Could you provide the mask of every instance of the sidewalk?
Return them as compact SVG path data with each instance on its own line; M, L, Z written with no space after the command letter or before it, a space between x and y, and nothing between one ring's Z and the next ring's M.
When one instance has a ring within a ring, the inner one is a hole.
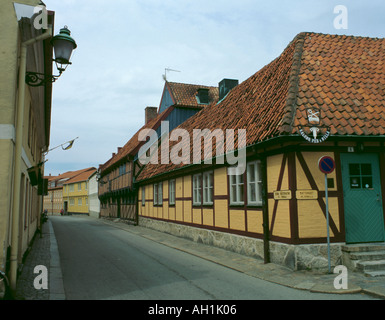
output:
M297 289L307 290L311 292L330 293L357 293L361 292L374 295L385 300L385 277L367 277L360 273L348 272L348 290L335 289L333 283L337 274L325 274L309 271L293 271L285 267L274 264L264 264L262 260L259 260L215 247L205 245L140 226L133 226L117 220L97 220L99 221L173 248L202 258L260 279ZM18 280L17 293L17 299L34 300L65 300L65 296L58 249L52 225L49 219L43 227L43 235L41 239L38 234L33 244L33 247L27 258L21 275ZM37 275L32 272L36 265L45 265L49 271L49 290L36 290L33 286L33 281Z
M46 223L43 224L42 235L37 234L33 242L31 250L26 259L20 275L17 282L16 300L65 300L65 296L58 249L56 239L52 225L49 219ZM40 274L34 274L34 268L39 265L47 267L48 273L48 289L43 289L39 290L35 289L33 284L36 277Z

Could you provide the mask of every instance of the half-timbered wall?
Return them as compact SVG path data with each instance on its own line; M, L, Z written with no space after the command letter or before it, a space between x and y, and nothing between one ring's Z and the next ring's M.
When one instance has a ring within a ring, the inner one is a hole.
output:
M275 155L267 157L267 198L269 217L269 238L273 241L295 244L314 243L325 243L327 232L326 226L325 181L324 176L318 168L318 159L325 155L331 156L338 159L338 153L330 152L302 152L298 151ZM244 174L244 192L245 200L243 205L231 205L230 200L229 178L226 167L213 169L214 175L214 184L213 205L193 205L193 177L195 173L176 178L175 205L169 205L169 180L161 181L163 188L163 204L154 205L154 183L143 186L139 189L138 208L140 216L244 235L263 239L263 223L262 206L248 206L247 201L247 173ZM341 170L338 168L328 176L330 186L328 187L329 194L330 234L332 241L344 241L344 231L340 229L343 222L340 205L342 189L339 175ZM145 200L142 202L142 188L145 188Z
M139 215L145 217L184 224L199 227L239 234L247 235L259 238L263 238L262 217L262 207L248 207L246 200L244 205L231 205L228 188L229 178L226 167L214 169L213 198L212 205L193 205L193 175L188 175L181 177L175 179L175 205L169 205L169 180L160 181L163 185L163 205L154 205L154 184L149 184L140 188L138 201ZM142 201L142 188L145 188L145 201ZM245 196L247 191L245 186Z
M129 161L115 168L105 176L103 176L99 182L99 197L101 201L101 207L100 209L101 217L113 217L125 219L135 219L136 202L135 195L132 189L132 171L133 163Z
M330 143L319 148L307 144L303 147L288 147L287 151L283 153L272 154L266 158L266 182L267 193L266 197L268 214L269 236L270 241L292 244L326 244L327 230L325 188L325 176L318 167L318 161L323 156L330 156L335 160L336 166L335 170L327 176L328 190L329 223L330 239L332 243L341 243L346 241L344 197L341 163L341 155L357 151L361 148L360 154L368 153L378 154L380 166L381 188L385 190L384 157L379 143L366 142L361 145L344 141L336 144ZM169 205L169 180L157 181L163 184L163 205L154 205L154 184L149 184L141 187L139 191L138 212L140 216L158 220L173 222L208 229L249 236L254 238L263 239L263 206L249 206L247 200L248 175L244 173L244 204L238 205L231 204L231 183L225 167L213 169L214 182L213 187L213 205L193 205L193 176L199 172L190 173L175 179L176 191L175 205ZM142 187L145 187L145 200L142 201ZM385 201L385 192L382 192L382 201Z
M329 156L336 158L335 152L294 152L276 155L268 158L267 162L268 166L268 192L270 236L272 240L291 243L316 243L323 242L327 235L326 218L325 185L325 177L318 167L318 160L323 156ZM340 180L336 178L340 169L338 168L332 174L328 175L328 181L329 185L328 190L330 222L330 236L337 241L342 240L341 236L341 217L339 205L339 196L342 191L340 185Z

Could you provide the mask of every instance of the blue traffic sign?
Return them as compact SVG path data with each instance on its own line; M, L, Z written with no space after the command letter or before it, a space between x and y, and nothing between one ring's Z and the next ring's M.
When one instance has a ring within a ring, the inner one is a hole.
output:
M335 168L335 163L334 159L328 156L324 156L320 158L318 163L320 171L325 174L329 174L333 172Z

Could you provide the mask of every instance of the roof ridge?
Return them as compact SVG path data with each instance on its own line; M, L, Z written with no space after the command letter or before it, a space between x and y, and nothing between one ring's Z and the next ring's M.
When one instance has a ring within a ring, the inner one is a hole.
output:
M189 83L177 82L171 82L167 81L168 84L176 84L190 86L203 87L214 88L218 88L218 86L213 86L198 84Z
M295 47L293 55L293 61L289 81L289 86L288 90L286 103L284 109L284 115L282 119L281 125L279 130L281 134L287 134L291 133L294 120L294 116L296 111L297 99L298 92L299 88L299 75L301 67L301 62L305 39L309 32L302 32L297 35L290 43L284 51L289 47L295 42Z

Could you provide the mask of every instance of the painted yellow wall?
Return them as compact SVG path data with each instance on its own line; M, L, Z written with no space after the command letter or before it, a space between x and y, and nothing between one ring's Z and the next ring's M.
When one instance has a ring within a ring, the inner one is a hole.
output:
M224 228L229 228L228 215L228 200L224 199L226 200L215 200L215 224L217 227Z
M175 184L176 200L174 206L170 206L167 200L169 197L168 181L163 181L163 207L153 206L153 184L145 185L145 193L146 199L145 206L142 206L142 186L139 191L139 213L141 216L150 217L178 222L189 223L200 226L204 226L222 228L229 228L235 231L246 231L245 210L234 209L228 206L228 200L223 197L227 196L227 169L225 167L214 170L214 203L212 207L208 206L193 206L192 199L192 176L188 175L176 179ZM251 209L247 211L248 219L247 217L248 231L256 233L263 232L262 225L262 210Z
M225 167L218 169L215 170L215 178L214 191L215 195L227 195L227 171Z
M70 184L65 184L63 187L63 202L66 201L68 202L68 212L72 213L89 214L88 190L88 181L83 181L81 182L77 182ZM73 191L71 191L71 185L74 187ZM79 203L79 199L81 199L81 203ZM79 183L81 187L79 190Z
M298 200L298 216L299 234L300 238L310 238L325 237L327 236L326 219L317 200ZM328 156L335 158L334 152L302 152L303 157L320 191L325 191L325 177L318 167L318 161L323 156ZM298 159L296 159L297 185L297 190L311 190L310 184L303 171ZM329 197L329 210L330 214L339 231L340 226L338 199L335 197ZM328 175L328 177L334 179L334 188L328 188L328 191L337 191L337 184L336 171ZM330 237L335 236L330 228Z
M280 200L268 199L269 216L270 230L273 229L272 235L277 237L290 238L291 234L290 223L290 219L289 200ZM283 154L279 154L267 158L267 167L268 193L272 193L277 190L279 177L281 170L282 163L283 159ZM285 165L284 174L280 190L289 190L288 167L288 162L286 159ZM278 202L276 214L273 225L273 211L275 202Z
M0 192L0 270L4 270L6 259L5 255L6 249L10 244L11 234L11 223L10 218L12 218L11 205L13 197L13 175L15 127L17 96L18 59L20 35L13 0L4 0L1 2L0 19L0 25L1 27L0 38L1 47L0 52L0 86L1 90L0 99ZM30 166L34 166L41 161L41 152L34 146L32 155L28 142L29 109L31 105L30 89L27 85L24 104L25 108L23 123L24 127L22 149L22 157L21 170L24 175L21 184L24 189L24 194L21 200L19 239L19 261L26 250L37 228L37 215L41 208L41 197L37 195L37 188L30 185L27 170ZM39 4L40 0L17 0L18 3L36 6ZM37 126L32 133L37 136L39 130L44 131L44 129ZM41 101L37 101L38 106L45 104Z

